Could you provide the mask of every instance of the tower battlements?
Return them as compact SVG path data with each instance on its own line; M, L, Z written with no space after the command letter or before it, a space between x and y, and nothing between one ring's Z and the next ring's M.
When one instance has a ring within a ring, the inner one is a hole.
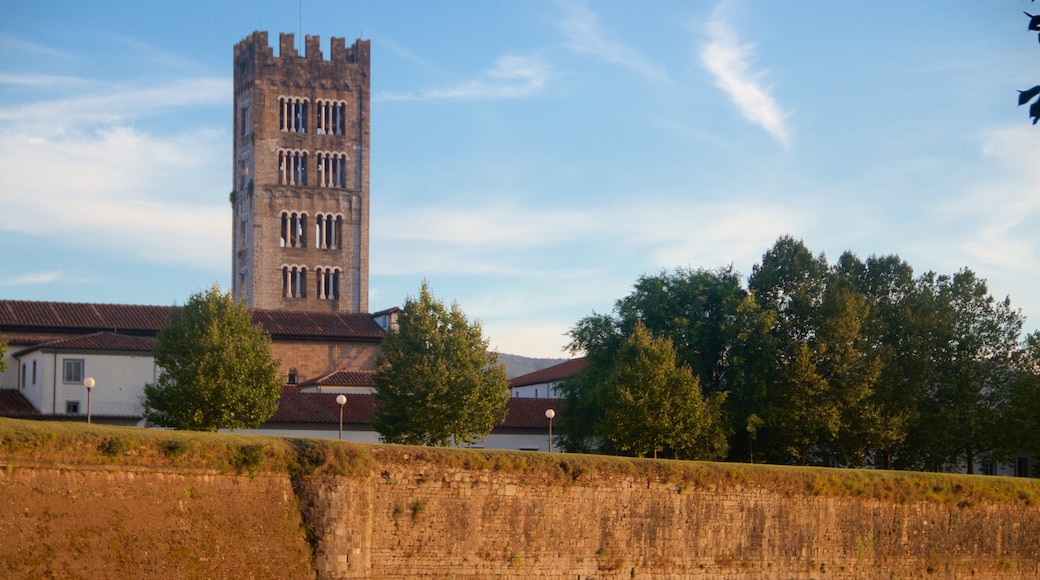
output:
M235 61L241 63L245 59L251 59L262 65L275 65L282 61L302 58L295 46L295 34L282 32L279 36L279 55L274 57L274 48L270 45L267 31L255 31L236 45L234 51ZM332 37L330 43L330 59L326 61L320 45L320 35L305 35L304 60L314 62L323 62L361 64L367 67L370 63L370 41L358 39L350 47L346 46L345 37Z
M267 31L255 31L234 46L234 117L231 200L233 216L232 237L233 291L236 299L253 308L298 311L366 312L368 307L370 41L359 39L349 46L342 37L332 37L328 53L322 54L320 36L305 35L301 56L293 34L280 34L277 48L270 45Z

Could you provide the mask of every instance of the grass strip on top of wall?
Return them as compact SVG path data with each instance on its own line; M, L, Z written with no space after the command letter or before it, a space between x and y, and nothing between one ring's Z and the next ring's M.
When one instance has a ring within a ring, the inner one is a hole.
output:
M365 444L328 440L117 427L73 422L17 420L0 418L0 461L38 465L119 466L147 468L200 469L232 474L283 473L297 478L318 474L366 477L390 465L420 465L426 468L514 474L519 483L550 485L584 485L598 480L619 478L672 485L675 492L729 490L736 488L763 489L792 496L848 496L906 503L922 501L969 505L992 502L1040 505L1040 479L955 474L642 459L610 456Z

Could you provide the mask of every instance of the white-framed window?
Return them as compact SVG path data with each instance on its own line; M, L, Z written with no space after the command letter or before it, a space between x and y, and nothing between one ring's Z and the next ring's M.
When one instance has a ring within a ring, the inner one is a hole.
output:
M307 127L308 99L299 97L279 97L280 117L280 131L285 132L307 133Z
M328 187L345 188L347 181L347 165L348 157L345 153L337 152L325 152L319 151L316 155L317 158L316 167L318 175L318 185L321 187Z
M316 246L321 249L336 249L342 247L342 241L341 234L343 223L343 216L339 214L323 214L319 213L316 217L315 223L316 229L316 236L315 240Z
M63 359L63 383L82 383L84 378L84 359Z
M285 212L281 212L281 228L280 247L306 247L306 227L307 213Z
M317 123L316 132L319 134L332 135L344 135L346 124L346 103L343 101L316 100L317 112Z
M294 266L283 266L282 271L282 296L286 298L306 298L306 290L307 268L303 266L292 265Z
M72 415L76 415L80 413L79 409L80 405L79 401L66 401L66 414Z
M315 270L316 276L316 295L319 300L335 300L339 298L340 290L340 282L341 270L338 268L319 267Z
M307 174L306 170L308 154L305 152L294 150L279 150L279 183L283 185L307 185Z

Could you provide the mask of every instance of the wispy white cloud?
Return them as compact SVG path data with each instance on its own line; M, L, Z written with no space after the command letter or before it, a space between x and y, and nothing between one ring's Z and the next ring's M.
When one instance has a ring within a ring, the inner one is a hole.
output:
M731 262L748 267L781 234L801 231L813 220L812 212L786 205L757 202L700 202L648 201L636 208L621 202L587 210L577 210L501 205L462 208L413 206L394 212L391 222L373 224L372 230L381 250L387 253L372 263L374 272L381 275L417 273L491 274L528 277L542 273L549 275L564 262L568 272L579 262L590 268L601 262L611 263L615 251L635 252L650 270L691 264L721 266ZM531 264L532 248L543 258ZM520 263L508 256L522 256L528 261ZM690 227L692 220L702 227Z
M568 42L568 46L574 51L595 57L609 63L625 67L651 79L660 80L667 80L668 76L664 67L643 56L636 50L615 39L608 30L603 27L597 14L584 1L558 1L557 5L564 14L558 25Z
M6 53L26 53L66 59L74 59L79 57L74 54L41 44L29 41L4 33L0 33L0 49Z
M90 81L77 77L54 75L32 74L19 75L13 74L0 74L0 85L4 85L31 88L60 88L67 89L71 87L82 87L90 84Z
M971 185L962 195L955 194L936 209L937 213L958 220L961 225L956 242L966 256L971 256L973 263L1005 271L1009 274L1029 272L1032 277L1040 274L1040 235L1035 226L1040 217L1040 151L1036 146L1036 135L1031 126L1023 126L990 131L982 137L981 152L983 158L997 163L1000 168L997 179Z
M13 232L28 239L37 236L145 262L223 271L228 256L212 250L226 245L227 209L222 183L226 183L224 131L211 127L185 128L173 134L155 134L134 127L140 119L168 114L172 108L194 107L200 113L227 103L229 84L223 79L198 78L174 80L150 88L82 79L79 89L87 85L86 94L0 107L0 208L0 231ZM48 77L13 77L31 84L51 83Z
M747 120L763 128L786 146L790 141L790 132L786 122L786 116L770 93L769 87L762 83L766 72L753 70L755 50L752 44L741 41L737 33L723 16L725 2L717 6L706 26L708 41L701 48L700 55L702 62L715 77L717 85L726 92Z
M229 101L230 80L221 78L190 78L171 81L159 86L143 87L115 85L93 81L81 81L95 86L93 90L73 96L0 107L0 123L10 126L26 127L33 133L51 134L56 130L67 130L71 127L79 125L109 126L124 123L131 119L159 115L171 109L192 106L218 106ZM42 79L36 76L17 77L9 75L6 80L10 84L47 82L46 78Z
M4 278L0 279L0 286L29 286L53 283L67 278L64 273L60 271L49 271L47 272L28 273L8 278Z
M544 90L552 74L551 66L534 57L505 55L497 59L494 67L484 73L480 77L457 85L414 92L404 93L385 92L375 98L379 101L436 100L470 100L517 99L535 96Z

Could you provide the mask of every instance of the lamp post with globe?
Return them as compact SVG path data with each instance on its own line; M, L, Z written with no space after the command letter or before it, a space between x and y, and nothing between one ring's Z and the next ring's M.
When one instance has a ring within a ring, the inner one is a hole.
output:
M343 422L343 411L347 398L345 395L341 394L336 397L336 401L340 408L339 411L339 439L342 440Z
M96 384L95 378L91 377L86 377L83 382L83 384L87 390L87 423L90 424L91 422L91 395L92 391Z
M550 408L545 411L545 416L549 419L548 438L548 443L549 453L552 453L552 421L556 414L554 410Z

